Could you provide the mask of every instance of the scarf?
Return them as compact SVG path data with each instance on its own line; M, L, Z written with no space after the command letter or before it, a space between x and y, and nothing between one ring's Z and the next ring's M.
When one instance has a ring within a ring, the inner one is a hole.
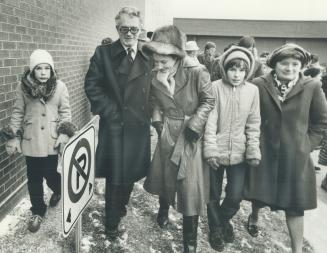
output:
M46 101L53 95L56 89L56 77L57 76L53 75L48 79L46 83L42 83L36 79L32 77L30 71L26 71L22 78L22 88L23 92L33 98L37 98L42 99Z
M278 95L278 99L282 102L284 102L286 98L287 95L296 84L298 80L298 77L293 80L288 82L280 81L277 76L275 72L273 75L273 76L275 83L275 88L277 89Z

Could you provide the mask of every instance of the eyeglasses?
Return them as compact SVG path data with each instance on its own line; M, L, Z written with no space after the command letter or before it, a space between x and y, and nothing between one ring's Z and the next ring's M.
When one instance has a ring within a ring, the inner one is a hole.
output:
M121 32L121 33L126 34L129 32L130 32L135 35L136 34L138 33L140 29L137 27L130 27L122 26L117 29Z

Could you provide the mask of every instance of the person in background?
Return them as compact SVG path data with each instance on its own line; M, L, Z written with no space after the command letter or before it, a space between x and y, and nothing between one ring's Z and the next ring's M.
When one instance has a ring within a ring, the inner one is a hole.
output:
M321 147L318 158L318 163L324 166L327 166L327 131L325 131L323 140L321 144ZM323 75L321 79L322 85L322 89L324 92L326 99L327 99L327 74ZM327 190L327 173L326 175L322 181L321 184L322 190L323 188L326 192Z
M119 39L109 44L98 46L90 61L90 65L85 78L85 91L91 105L91 111L95 114L100 116L99 129L99 140L96 152L96 177L102 177L106 178L105 201L105 233L109 240L116 240L122 232L119 226L121 220L126 214L126 208L135 182L139 180L145 176L150 166L150 116L148 106L148 98L150 86L150 80L149 76L151 71L148 59L141 50L141 43L138 39L142 28L142 20L140 11L133 7L123 7L116 16L115 21Z
M20 83L17 87L16 94L16 98L9 125L2 130L3 134L7 138L6 150L9 155L17 153L21 153L25 156L27 168L27 183L31 204L31 209L32 215L28 224L28 230L33 233L38 231L45 216L47 207L44 201L43 179L45 179L48 186L53 192L49 202L50 207L56 206L60 200L61 196L61 175L57 172L58 160L58 155L61 154L70 137L74 135L76 128L71 122L71 111L69 101L69 94L66 85L58 79L55 70L52 56L46 50L36 49L30 56L29 70L25 72Z
M256 46L255 48L255 40L253 37L247 36L245 36L241 38L237 44L239 46L246 48L250 51L251 51L254 57L255 61L254 70L252 74L249 78L248 80L251 82L251 80L264 74L263 65L258 58Z
M202 137L208 116L213 107L215 102L212 92L209 73L203 65L194 63L189 57L185 57L185 35L175 26L170 25L159 28L154 33L151 42L146 43L143 47L143 51L148 54L154 63L153 76L151 88L151 97L153 112L152 123L157 131L159 138L153 157L151 168L144 183L144 189L150 193L159 196L159 208L157 220L160 227L165 228L169 221L168 216L169 206L174 206L183 216L183 244L185 253L196 252L197 244L197 234L199 215L204 215L209 196L209 169L203 166L202 155ZM177 194L177 206L175 202Z
M197 45L196 41L187 41L186 43L185 50L187 54L190 58L190 59L194 61L195 63L200 64L198 60L197 55L199 49Z
M252 53L243 47L231 46L221 57L221 70L223 78L217 81L213 82L213 90L216 101L216 106L211 112L205 127L203 153L206 160L210 167L210 202L207 206L209 229L209 242L212 248L219 251L224 250L224 242L229 243L234 242L234 234L233 227L230 221L240 208L240 203L243 198L243 190L247 166L258 167L261 157L259 146L260 128L260 115L259 92L256 86L246 81L252 73L254 65L254 59ZM224 171L227 175L226 195L222 203L220 204Z
M101 42L101 45L108 45L112 43L113 41L110 37L106 37L108 38L104 38Z
M210 75L211 75L212 71L213 64L214 60L214 56L216 51L216 47L215 43L211 42L207 42L205 45L204 51L205 52L197 56L198 59L200 63L206 67Z
M262 69L265 74L271 71L271 70L267 65L266 63L267 59L268 55L269 57L269 52L265 52L267 51L263 52L262 52L259 57L259 59L262 64Z
M247 231L254 237L258 236L258 229L257 224L260 207L268 206L273 210L284 210L293 253L301 253L303 241L303 221L304 211L317 208L316 181L314 166L310 154L320 143L327 125L327 105L325 97L321 89L321 82L317 79L303 76L302 71L310 61L310 53L298 45L288 43L272 51L267 60L267 64L273 71L251 81L259 87L261 116L261 130L260 145L262 156L260 167L256 169L249 168L244 194L245 198L252 201L252 213L248 216Z

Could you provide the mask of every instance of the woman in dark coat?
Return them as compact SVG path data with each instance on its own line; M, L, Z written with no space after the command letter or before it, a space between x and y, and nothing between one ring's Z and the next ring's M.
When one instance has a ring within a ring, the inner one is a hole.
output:
M184 252L196 252L198 216L205 213L209 195L209 189L207 185L209 181L209 170L203 166L202 157L201 139L209 113L213 108L215 103L211 87L210 77L205 67L186 57L184 49L185 37L175 26L166 26L154 31L152 41L143 46L143 51L153 59L154 65L153 77L151 87L153 110L152 122L156 128L159 138L157 146L153 157L151 169L148 174L144 186L145 190L159 196L160 204L157 221L162 228L168 221L168 210L170 205L175 206L175 198L177 193L177 210L183 214L183 230Z
M245 192L245 198L252 200L253 206L252 214L249 216L247 229L252 236L258 236L257 222L259 209L265 205L270 206L272 210L284 210L291 241L293 253L302 252L303 230L303 220L304 210L317 208L315 172L313 163L310 157L310 153L320 142L327 125L327 105L321 88L321 84L319 80L304 76L301 72L310 59L310 55L306 50L295 44L285 44L279 48L275 49L267 59L268 66L272 68L272 72L251 81L259 87L262 124L260 142L262 157L260 168L254 169L249 169L249 175Z

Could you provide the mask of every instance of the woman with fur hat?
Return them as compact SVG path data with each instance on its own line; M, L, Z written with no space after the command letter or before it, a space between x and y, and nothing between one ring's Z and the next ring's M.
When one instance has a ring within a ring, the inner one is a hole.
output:
M259 92L256 86L246 81L251 76L254 66L254 59L252 53L248 50L242 47L236 46L232 46L220 57L220 67L223 78L212 83L213 92L216 100L216 105L210 114L205 128L203 153L205 158L210 166L210 202L207 206L209 229L209 242L212 248L219 251L224 250L224 242L229 243L234 242L234 236L233 227L230 221L240 208L240 203L243 198L243 190L247 166L256 167L260 164L261 155L259 147L260 127L260 115ZM227 175L227 185L225 189L226 193L224 200L220 205L222 185L225 170Z
M310 61L310 54L303 48L295 44L289 43L274 50L267 59L267 65L272 68L271 72L252 81L259 88L260 98L261 117L262 121L261 128L260 144L262 155L262 160L258 169L250 168L245 189L245 197L252 201L253 209L248 219L247 228L249 233L255 237L259 235L257 226L259 207L268 206L273 210L284 210L287 225L291 241L292 253L302 252L303 234L303 221L304 211L317 208L316 183L314 167L310 154L320 143L327 125L327 105L319 80L304 76L301 71Z
M6 150L9 155L14 155L16 152L25 154L27 169L28 189L32 206L31 209L32 215L29 221L28 227L29 231L34 232L38 231L47 208L43 196L43 178L45 178L48 186L53 192L49 202L50 207L56 206L61 197L61 179L60 175L57 171L58 159L58 154L62 153L63 149L69 138L74 135L75 127L71 122L71 114L68 91L65 85L62 81L58 80L54 68L54 63L51 55L45 50L37 49L31 54L29 70L23 75L21 83L17 86L15 103L13 109L10 124L3 131L7 137Z
M153 156L152 165L144 184L145 190L152 194L159 195L160 206L157 218L159 226L164 227L168 224L168 211L171 204L183 215L183 236L184 252L196 252L197 238L198 217L205 213L205 208L208 200L209 190L206 186L209 181L209 170L202 165L202 137L207 117L214 106L214 102L209 74L203 65L196 64L185 56L185 35L175 26L171 25L159 28L153 33L152 41L143 45L143 51L151 57L154 63L153 76L151 88L153 112L152 122L159 136L157 146ZM177 205L174 204L177 193Z

